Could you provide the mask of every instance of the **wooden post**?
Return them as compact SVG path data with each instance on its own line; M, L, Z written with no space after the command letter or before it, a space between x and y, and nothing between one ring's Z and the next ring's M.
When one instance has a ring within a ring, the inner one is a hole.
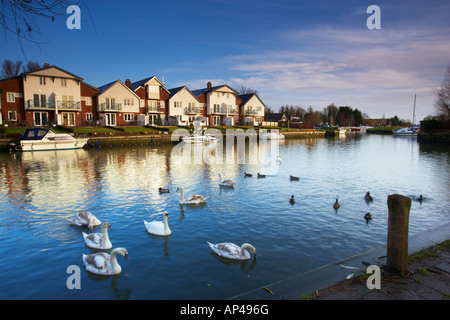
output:
M387 203L388 205L388 228L387 251L387 267L400 272L407 272L408 242L409 215L411 206L411 199L407 197L398 194L388 195Z

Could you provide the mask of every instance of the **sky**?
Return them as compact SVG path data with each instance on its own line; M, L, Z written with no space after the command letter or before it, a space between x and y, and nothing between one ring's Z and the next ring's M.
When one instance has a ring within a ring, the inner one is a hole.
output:
M412 120L415 94L416 98L416 123L426 116L434 114L434 91L439 86L450 60L450 1L446 0L353 0L349 1L327 0L306 1L300 0L168 0L164 1L144 0L85 0L78 3L81 10L81 29L67 29L67 21L72 14L57 16L53 21L49 18L35 18L33 31L29 36L33 41L21 40L0 28L0 59L46 62L78 75L93 86L100 86L118 79L136 81L152 76L162 79L168 89L184 85L192 90L204 88L209 80L214 86L226 84L234 88L242 86L257 90L262 101L275 112L284 104L320 110L331 104L356 108L371 118L391 117ZM373 12L366 11L371 4L380 7L380 29L369 29L366 21L373 22Z

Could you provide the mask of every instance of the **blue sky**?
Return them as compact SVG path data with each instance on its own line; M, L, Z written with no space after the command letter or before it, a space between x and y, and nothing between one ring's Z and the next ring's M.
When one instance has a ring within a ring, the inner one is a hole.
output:
M412 1L392 0L314 1L218 0L152 1L86 0L81 4L81 30L68 30L65 23L69 15L57 17L53 23L50 19L35 19L40 28L32 33L32 39L44 43L39 45L22 40L23 52L17 38L9 34L0 36L0 59L28 60L55 65L82 77L89 84L99 86L118 79L135 81L154 75L164 80L168 89L185 84L192 90L204 87L209 80L215 85L227 84L232 87L243 86L256 89L264 102L276 112L281 105L291 105L320 110L332 103L338 106L347 105L361 110L373 118L397 116L412 120L413 96L417 93L416 116L419 120L433 112L434 90L439 86L446 68L450 63L450 4L448 0ZM365 12L369 5L378 5L381 10L381 30L368 30L366 20L371 16Z

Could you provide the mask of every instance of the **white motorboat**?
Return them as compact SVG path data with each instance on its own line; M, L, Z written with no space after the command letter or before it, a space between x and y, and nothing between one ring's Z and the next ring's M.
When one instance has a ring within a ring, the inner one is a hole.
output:
M20 141L20 151L33 151L56 150L79 149L83 147L87 142L89 138L75 138L71 135L66 133L54 133L53 131L41 128L34 128L30 129L27 129Z
M396 136L417 136L418 133L420 129L420 127L419 125L415 125L410 127L393 130L393 134Z
M192 135L181 138L183 139L181 140L187 143L206 143L217 142L218 140L217 138L209 134L206 134L204 129L200 128L194 131Z
M273 140L281 140L285 139L285 136L277 132L268 132L266 133L265 133L260 136L262 139Z

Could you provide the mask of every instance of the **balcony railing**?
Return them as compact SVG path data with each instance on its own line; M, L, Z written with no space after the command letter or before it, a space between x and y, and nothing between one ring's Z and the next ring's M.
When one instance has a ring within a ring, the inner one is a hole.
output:
M258 113L258 111L256 110L245 110L245 115L257 115Z
M214 114L219 114L223 115L230 114L238 114L238 110L237 108L233 108L221 107L219 108L213 108L211 113Z
M40 99L41 100L38 100L30 99L26 101L25 106L27 110L30 109L55 109L55 102L51 100L46 100L44 101Z
M185 114L186 113L187 114L198 114L202 113L202 108L200 107L188 107L187 106Z
M102 103L101 105L100 103L100 111L121 111L122 109L122 105L121 103L117 103L111 104Z
M78 111L81 110L81 102L77 101L76 102L72 101L58 101L57 103L58 109L70 110L74 110Z
M148 113L163 113L165 112L165 108L164 107L156 106L148 106Z

